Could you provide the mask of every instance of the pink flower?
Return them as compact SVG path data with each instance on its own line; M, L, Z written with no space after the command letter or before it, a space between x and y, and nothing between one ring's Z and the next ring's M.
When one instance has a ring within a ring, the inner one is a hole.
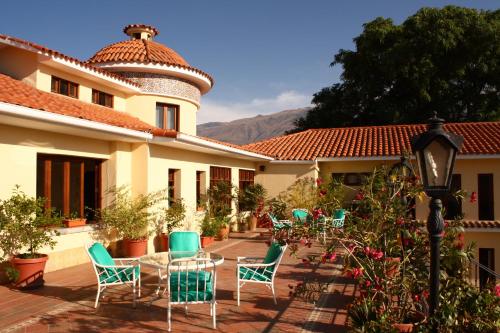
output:
M470 203L474 203L477 202L477 194L475 191L471 193L470 199Z
M351 252L354 250L355 245L352 243L351 242L348 246L348 251Z
M352 276L356 279L361 276L363 275L363 268L354 268L352 272Z
M376 260L380 260L383 256L383 252L379 250L372 250L371 254L372 258Z
M370 280L366 280L365 283L365 287L367 288L371 286L371 281Z
M355 197L354 199L357 200L362 200L364 198L364 194L362 192L358 192Z
M496 285L495 288L495 293L497 297L500 297L500 285Z
M319 195L321 197L325 196L327 193L327 191L325 190L320 190Z
M364 249L364 251L365 255L369 256L371 251L370 247L366 246Z
M332 253L330 256L330 262L334 262L336 259L337 255L336 253Z

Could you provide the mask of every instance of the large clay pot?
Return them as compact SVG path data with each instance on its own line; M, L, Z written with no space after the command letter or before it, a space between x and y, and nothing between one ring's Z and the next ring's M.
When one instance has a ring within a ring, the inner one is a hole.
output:
M223 240L228 239L229 232L229 228L226 224L219 229L218 238L219 240Z
M253 214L251 214L249 218L249 227L250 231L254 231L256 230L258 218Z
M201 245L203 249L204 248L208 246L212 243L214 242L214 237L208 236L202 236L200 237L201 241Z
M24 289L35 289L43 286L44 282L43 276L46 263L48 259L48 255L44 254L40 254L39 258L28 259L24 259L15 257L11 260L13 267L18 271L19 275L15 282L15 286Z
M161 251L167 252L168 250L169 252L169 235L165 234L166 233L161 233L160 238L160 244Z
M76 219L67 219L63 220L63 223L65 227L70 228L84 226L86 225L87 218L78 218Z
M125 255L127 257L140 257L146 254L147 250L147 239L141 239L137 240L125 239L123 243Z
M410 323L396 323L391 326L396 329L398 333L409 333L413 332L413 328L414 324Z

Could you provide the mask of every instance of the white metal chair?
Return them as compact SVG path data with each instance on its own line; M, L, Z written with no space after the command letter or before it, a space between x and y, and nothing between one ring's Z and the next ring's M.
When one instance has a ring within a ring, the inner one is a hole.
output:
M237 257L237 304L240 305L240 288L247 283L257 283L266 285L267 287L271 289L273 295L274 303L277 304L274 286L274 279L283 255L286 251L287 245L282 246L275 242L273 242L269 248L265 258L245 257Z
M97 243L90 243L85 246L85 249L91 261L97 278L98 288L94 307L97 308L100 296L106 287L110 286L127 284L131 285L133 293L133 306L135 309L136 303L136 285L138 285L138 295L140 298L141 288L141 284L140 267L138 258L112 258L101 243L95 242Z
M215 261L208 258L190 257L192 258L184 257L185 258L173 259L168 263L167 269L168 283L167 281L168 299L168 331L171 331L171 305L180 304L185 305L185 310L187 315L187 305L191 304L210 303L210 313L213 323L213 329L216 329L216 268Z

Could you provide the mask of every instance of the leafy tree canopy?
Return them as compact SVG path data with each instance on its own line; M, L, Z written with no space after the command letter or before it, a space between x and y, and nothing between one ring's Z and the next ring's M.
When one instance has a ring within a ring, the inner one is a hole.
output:
M498 120L500 116L500 10L487 11L451 6L441 8L423 8L399 25L395 25L391 19L379 18L365 24L363 32L354 39L355 51L341 49L335 56L331 66L339 65L343 66L341 81L316 93L313 99L315 106L306 116L297 120L293 132L314 128L414 123L424 123L434 111L449 122L481 121Z

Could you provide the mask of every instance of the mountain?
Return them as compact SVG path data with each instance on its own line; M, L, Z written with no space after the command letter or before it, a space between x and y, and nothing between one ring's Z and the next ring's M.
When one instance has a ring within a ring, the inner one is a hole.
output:
M211 138L240 145L262 140L281 135L286 131L294 128L294 121L299 118L305 115L310 108L306 107L307 108L292 109L266 115L259 115L255 117L239 119L229 122L211 122L197 125L197 135Z

